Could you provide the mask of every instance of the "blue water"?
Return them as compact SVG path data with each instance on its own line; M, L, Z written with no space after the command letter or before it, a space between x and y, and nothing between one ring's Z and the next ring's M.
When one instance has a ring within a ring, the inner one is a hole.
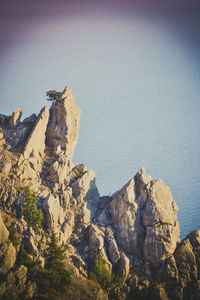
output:
M182 238L192 230L200 228L200 178L199 174L200 164L200 141L199 137L200 119L200 87L199 83L200 73L197 53L190 46L180 33L174 32L165 25L159 26L153 22L137 18L130 20L115 18L111 22L109 18L103 20L75 19L77 18L52 21L42 20L24 35L19 37L13 42L14 46L7 51L3 48L0 53L1 79L0 83L1 93L1 112L9 114L15 107L22 107L24 111L24 117L33 112L39 112L42 106L49 105L45 98L45 92L50 89L62 90L66 84L70 86L78 104L82 110L82 115L78 143L75 151L73 160L76 164L83 163L96 172L96 182L101 195L110 195L124 185L143 166L153 179L161 178L170 187L174 198L180 209L178 215Z

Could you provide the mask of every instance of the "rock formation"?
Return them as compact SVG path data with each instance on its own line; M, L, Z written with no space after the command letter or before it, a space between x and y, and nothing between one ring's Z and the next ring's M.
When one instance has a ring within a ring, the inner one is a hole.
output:
M46 263L48 234L54 232L57 236L60 243L67 245L65 263L67 269L71 272L76 290L86 282L90 292L84 299L169 299L173 300L200 299L200 229L191 233L181 242L179 238L179 224L177 218L177 212L178 208L169 189L162 180L153 180L142 167L135 176L123 187L111 196L100 197L95 181L94 171L90 170L83 164L75 166L71 160L77 140L81 111L76 104L69 88L66 88L57 100L53 101L50 110L45 106L37 117L34 113L20 122L22 111L18 109L10 116L0 115L0 208L1 212L0 221L0 299L16 299L23 294L25 299L37 299L37 284L29 274L29 267L19 264L18 256L23 246L33 261L39 261L44 269ZM42 210L43 216L42 228L38 231L34 225L30 226L25 210L26 187L30 188L28 196L30 200L34 198L34 191L37 196L37 209ZM98 275L96 270L99 257L101 257L105 274L113 274L112 280L107 278L108 282L98 281L102 286L88 280L93 274ZM72 286L68 293L68 299L80 299L76 291L72 292Z

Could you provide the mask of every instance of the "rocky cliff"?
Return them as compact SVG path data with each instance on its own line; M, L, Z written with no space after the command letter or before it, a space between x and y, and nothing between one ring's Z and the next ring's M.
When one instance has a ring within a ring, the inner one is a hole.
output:
M44 107L38 116L34 114L20 122L22 113L21 109L16 109L11 116L0 115L0 211L0 298L5 299L47 299L38 294L37 280L30 276L29 264L25 261L18 259L23 248L33 263L39 261L42 269L47 265L48 241L52 231L57 236L59 244L65 245L65 267L71 273L72 281L66 292L49 299L170 299L178 300L187 299L200 299L200 229L190 233L182 242L179 238L179 224L177 218L177 212L178 208L169 189L162 180L154 180L147 174L143 168L123 187L111 196L100 197L95 181L94 171L90 170L83 164L75 166L71 160L77 141L81 111L75 102L70 89L66 88L58 99L53 102L51 108ZM36 200L35 207L29 205L34 198ZM99 275L100 262L104 273ZM42 226L37 226L42 218Z

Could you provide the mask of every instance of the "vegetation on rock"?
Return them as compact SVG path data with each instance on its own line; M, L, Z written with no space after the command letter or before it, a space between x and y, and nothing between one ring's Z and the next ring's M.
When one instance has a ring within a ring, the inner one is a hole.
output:
M28 278L32 281L36 282L37 287L35 299L39 300L46 299L54 300L59 299L60 295L65 292L67 287L71 281L70 273L65 269L64 261L65 255L65 249L64 245L59 245L58 240L54 232L52 232L48 245L47 249L46 262L44 268L41 267L40 262L31 258L23 247L21 247L16 260L16 266L22 265L22 264L26 266L28 270Z
M53 101L53 102L58 100L60 97L62 93L55 90L51 90L46 92L46 96L48 97L47 100L49 101Z
M41 210L37 210L37 196L35 192L29 189L31 188L27 187L26 187L23 189L24 193L24 200L22 210L22 214L23 214L25 219L29 226L33 228L36 233L41 229L41 226L43 218L42 212Z

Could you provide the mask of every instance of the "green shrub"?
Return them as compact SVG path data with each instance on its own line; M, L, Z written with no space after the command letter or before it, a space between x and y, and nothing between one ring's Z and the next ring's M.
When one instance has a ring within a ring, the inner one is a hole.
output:
M48 243L47 253L46 258L46 263L44 268L42 268L39 262L35 261L31 258L23 247L21 247L18 253L16 261L16 267L22 264L26 266L28 270L28 278L31 280L36 282L37 287L37 291L35 297L36 300L48 299L49 300L55 300L59 299L60 295L65 292L67 287L71 281L70 274L65 268L63 260L65 256L64 253L65 249L63 245L58 245L58 241L54 232L53 232Z
M106 263L104 259L99 255L98 254L97 259L94 269L94 270L95 271L90 273L90 278L91 280L95 280L101 285L103 289L107 290L111 286L112 280L112 272L106 268Z
M48 96L47 100L50 101L54 101L52 102L58 101L62 93L55 90L51 90L47 92L46 93L47 98Z
M19 238L18 237L17 232L13 224L8 224L7 222L6 226L9 232L9 238L14 246L18 246L19 242Z
M30 190L30 188L28 187L26 187L23 189L24 193L24 201L22 209L22 213L29 226L33 228L35 232L38 232L41 227L41 225L43 218L42 212L41 210L37 210L36 206L37 204L37 196L35 192Z
M60 245L58 244L58 240L54 231L53 231L51 235L50 240L47 244L48 246L47 251L45 268L48 270L52 270L56 275L57 273L57 279L58 281L56 285L61 287L66 284L70 283L70 274L65 268L64 262L63 262L65 258L65 251L66 249L64 245Z
M15 265L18 266L22 265L26 266L28 271L28 275L29 279L34 280L32 281L37 280L38 271L41 269L40 263L37 261L32 260L32 259L24 248L25 247L21 247L17 255L16 261Z

